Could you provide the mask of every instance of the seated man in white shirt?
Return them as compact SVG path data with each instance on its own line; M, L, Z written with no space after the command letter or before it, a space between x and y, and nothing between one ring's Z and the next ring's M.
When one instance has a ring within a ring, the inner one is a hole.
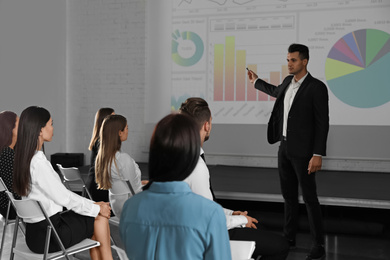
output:
M261 260L283 260L287 258L289 247L287 240L283 236L267 231L257 229L256 224L258 221L248 215L247 211L235 211L223 208L226 218L226 222L229 233L230 240L244 240L256 242L256 248L252 258L256 258L261 255ZM199 123L201 142L203 148L203 143L209 139L212 126L211 123L212 119L210 110L206 101L201 98L194 97L186 100L181 106L180 113L186 114L193 117ZM210 181L210 174L204 158L204 152L202 147L201 154L196 167L192 173L184 181L188 183L192 191L197 194L201 195L211 200L215 200Z

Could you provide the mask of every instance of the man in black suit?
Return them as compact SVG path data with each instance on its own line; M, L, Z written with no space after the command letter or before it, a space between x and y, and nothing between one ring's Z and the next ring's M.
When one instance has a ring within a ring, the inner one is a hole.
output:
M309 57L309 47L299 44L293 44L288 47L287 62L290 75L285 78L280 86L271 85L262 80L252 71L248 71L249 80L253 83L255 88L277 98L276 99L268 125L267 137L270 144L281 141L278 153L278 166L282 193L285 203L285 214L284 235L290 242L291 247L295 247L295 239L298 227L299 210L298 193L298 186L300 186L307 210L312 240L312 247L308 254L306 259L320 259L325 256L324 243L324 235L321 208L317 196L315 174L322 167L322 156L326 156L326 146L329 124L328 90L325 84L308 73L307 68Z

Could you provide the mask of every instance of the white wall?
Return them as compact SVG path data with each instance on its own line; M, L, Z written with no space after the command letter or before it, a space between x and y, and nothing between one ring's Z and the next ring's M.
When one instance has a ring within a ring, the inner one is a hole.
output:
M39 105L48 109L53 116L55 129L53 141L45 147L48 155L59 152L80 152L85 154L85 163L89 164L89 152L87 148L90 140L95 113L101 107L109 106L114 108L118 114L124 115L128 120L130 131L128 141L123 144L123 150L140 162L146 162L149 140L154 124L144 124L145 96L145 65L148 28L145 22L148 18L145 11L147 0L0 0L0 110L12 110L19 114L29 105ZM384 143L377 145L371 141L373 137L364 135L366 128L361 127L357 129L332 128L328 144L329 152L324 165L327 169L388 172L389 167L388 150L381 152L379 148L386 149L385 143L389 141L387 128L367 129L376 133L375 140L383 140ZM276 146L270 146L265 141L266 125L254 126L230 133L224 125L214 125L212 138L206 143L205 148L209 155L209 163L235 165L276 167ZM251 148L246 145L236 145L234 154L227 152L232 136L238 133L245 135L250 133L256 135L255 145ZM359 150L353 148L353 142L358 142L366 148ZM160 88L158 84L151 84L148 93L156 93L152 90ZM257 152L247 153L248 149L263 149ZM156 72L150 72L146 77L156 77ZM220 136L218 128L225 134ZM159 95L156 100L163 98Z
M65 151L65 128L66 124L65 109L66 99L65 95L66 83L66 2L58 0L0 0L0 111L7 110L15 111L18 115L27 107L33 105L41 106L49 110L52 116L55 128L53 141L45 146L48 157L53 153Z
M68 0L67 17L68 64L67 69L68 78L67 89L67 152L83 152L86 156L86 163L89 163L90 153L87 148L90 140L94 122L94 117L97 110L102 107L113 107L117 113L127 117L129 128L129 136L127 141L123 143L122 150L128 153L137 161L147 161L147 155L144 151L149 137L145 135L144 115L145 59L145 0L118 0L106 1Z

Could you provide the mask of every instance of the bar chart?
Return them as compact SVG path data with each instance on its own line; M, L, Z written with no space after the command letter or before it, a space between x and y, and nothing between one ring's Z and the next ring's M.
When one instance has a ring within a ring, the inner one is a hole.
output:
M261 73L258 69L258 64L252 64L247 62L247 51L242 49L236 49L234 36L226 36L224 44L214 44L214 80L213 93L214 101L273 101L276 99L254 89L253 85L249 80L248 81L246 67L257 74ZM264 80L274 85L279 85L284 78L288 75L287 65L280 65L279 70L269 71L268 78L261 78Z

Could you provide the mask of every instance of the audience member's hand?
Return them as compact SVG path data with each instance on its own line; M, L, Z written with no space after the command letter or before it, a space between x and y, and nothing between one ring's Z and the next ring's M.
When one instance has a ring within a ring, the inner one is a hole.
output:
M143 186L145 185L148 184L149 180L141 180L142 187Z
M111 212L111 208L108 202L96 202L94 203L100 206L100 209L99 214L109 219L110 217Z
M234 215L242 215L247 216L248 212L247 211L241 212L243 211L235 211L231 214Z
M250 82L252 83L256 82L255 81L258 77L258 75L251 70L248 70L248 77Z
M249 216L245 215L243 215L247 218L248 222L246 225L247 228L252 228L257 229L256 225L254 224L259 222L258 221L258 220Z

